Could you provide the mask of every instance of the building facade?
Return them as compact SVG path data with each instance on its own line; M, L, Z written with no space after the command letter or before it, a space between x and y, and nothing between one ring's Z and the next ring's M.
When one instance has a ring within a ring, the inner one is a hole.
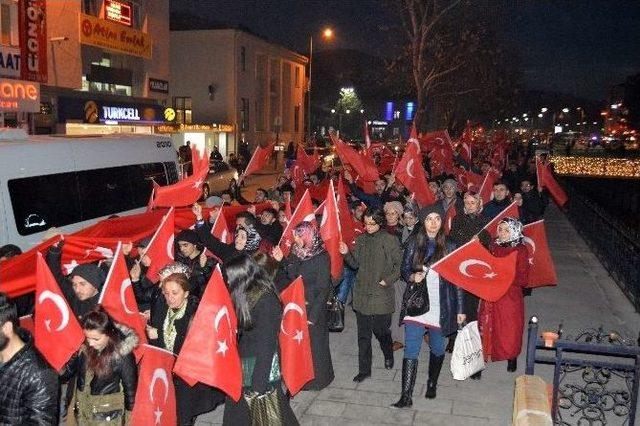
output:
M12 58L10 67L5 60L0 68L3 77L18 78L39 85L39 111L20 111L2 110L5 124L26 127L33 133L54 133L87 134L125 132L152 133L155 125L164 124L169 85L169 0L81 0L59 1L33 0L0 0L0 40L3 58Z
M305 57L247 32L236 29L201 30L171 31L170 40L170 74L171 86L169 92L178 121L189 124L204 125L219 123L233 127L233 131L226 139L206 138L191 141L209 148L215 145L225 157L232 152L237 152L237 141L245 140L252 147L276 139L283 145L291 141L300 142L304 139L305 123L305 103L306 83L305 70L309 59Z

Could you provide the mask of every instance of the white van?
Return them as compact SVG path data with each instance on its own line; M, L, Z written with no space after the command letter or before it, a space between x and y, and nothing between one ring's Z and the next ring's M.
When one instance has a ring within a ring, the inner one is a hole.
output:
M25 251L40 243L45 232L52 227L56 227L63 233L70 233L90 225L113 214L133 213L143 211L149 200L153 180L162 186L178 181L177 154L172 146L170 138L164 136L124 134L91 136L28 136L23 133L1 129L0 134L0 246L9 243L15 244Z

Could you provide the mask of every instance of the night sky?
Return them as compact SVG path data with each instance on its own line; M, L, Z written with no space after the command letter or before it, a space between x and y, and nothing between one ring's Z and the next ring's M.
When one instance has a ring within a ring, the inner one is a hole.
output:
M503 2L502 12L495 20L496 29L500 37L519 51L527 88L556 91L592 99L605 99L610 85L622 82L626 76L640 72L640 1L624 1L584 0L576 1L523 0ZM387 39L389 33L379 29L393 25L391 15L380 0L336 1L303 1L287 0L267 1L245 0L171 0L172 8L209 16L218 21L231 24L242 24L259 34L304 54L308 53L308 39L310 32L319 35L322 28L328 25L335 29L336 39L329 45L323 45L318 36L314 38L314 48L355 48L371 54L383 56L390 55Z

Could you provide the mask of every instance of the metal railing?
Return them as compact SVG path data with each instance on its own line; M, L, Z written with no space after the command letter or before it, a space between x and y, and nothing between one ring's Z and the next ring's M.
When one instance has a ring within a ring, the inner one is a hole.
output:
M606 212L601 206L587 198L578 188L565 180L563 182L569 196L568 209L567 214L574 227L581 235L606 269L634 306L636 311L640 311L640 233L626 226Z

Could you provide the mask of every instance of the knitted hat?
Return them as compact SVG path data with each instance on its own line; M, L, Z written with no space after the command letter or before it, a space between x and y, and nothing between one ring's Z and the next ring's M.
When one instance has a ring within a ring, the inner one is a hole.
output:
M79 276L88 282L100 292L104 284L106 279L106 275L104 271L97 265L93 263L79 265L73 269L73 271L69 275L69 280L75 276Z
M176 236L175 241L178 242L182 241L184 242L188 242L195 245L201 244L200 240L196 232L192 230L186 229L182 231Z
M441 204L439 203L435 203L430 205L426 206L419 211L418 216L420 222L424 222L428 215L432 213L436 213L440 216L443 221L445 217L445 213Z

